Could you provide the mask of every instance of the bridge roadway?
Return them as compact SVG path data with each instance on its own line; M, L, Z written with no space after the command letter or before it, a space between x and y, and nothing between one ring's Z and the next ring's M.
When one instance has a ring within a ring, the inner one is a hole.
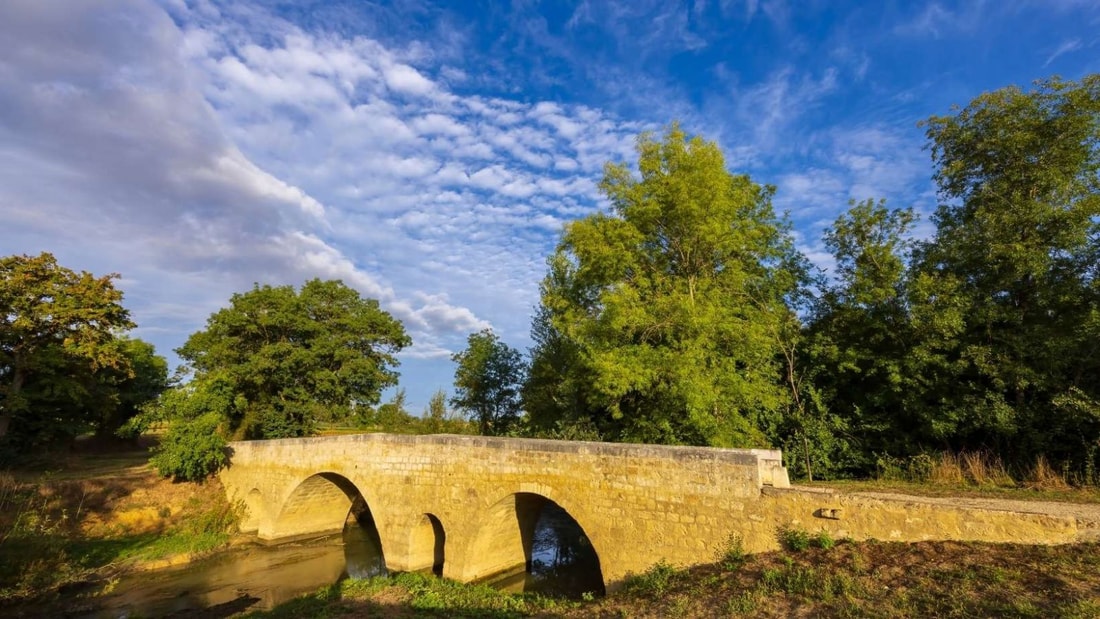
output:
M535 524L547 501L558 504L580 525L596 552L605 584L612 589L631 572L641 572L661 559L679 566L713 561L716 549L731 535L740 535L749 553L777 548L777 529L788 524L841 537L906 540L947 539L1057 543L1077 540L1077 522L1071 517L1010 513L998 510L945 506L790 488L779 450L743 450L442 435L355 435L231 443L231 465L219 474L228 496L247 507L240 529L272 542L341 531L351 512L368 508L379 532L385 563L392 572L442 568L442 576L466 583L521 568L529 562Z

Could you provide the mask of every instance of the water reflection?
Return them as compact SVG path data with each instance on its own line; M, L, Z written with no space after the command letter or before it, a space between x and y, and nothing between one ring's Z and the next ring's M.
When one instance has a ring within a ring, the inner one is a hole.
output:
M69 600L63 603L66 616L103 618L110 617L164 616L208 609L204 616L224 616L249 610L267 609L346 578L369 578L387 573L379 534L368 510L352 510L343 534L320 539L266 546L258 545L227 552L181 567L124 575L109 593L90 600ZM495 587L511 592L532 591L548 595L579 598L586 592L602 595L604 590L597 556L581 529L569 515L554 503L546 501L536 525L529 567L527 571L493 583Z
M373 520L358 522L350 517L345 527L343 537L345 568L340 578L364 579L387 574L380 538Z
M321 539L267 546L255 546L225 553L184 566L123 576L110 593L96 600L94 608L75 616L104 617L162 616L215 607L231 612L270 608L348 577L365 578L386 574L386 570L378 533L372 522L361 524L350 518L343 534Z
M514 574L490 583L495 587L508 592L535 592L546 595L579 599L587 592L601 597L605 591L598 557L590 542L580 526L563 508L547 500L536 523L532 546L530 564L525 572Z

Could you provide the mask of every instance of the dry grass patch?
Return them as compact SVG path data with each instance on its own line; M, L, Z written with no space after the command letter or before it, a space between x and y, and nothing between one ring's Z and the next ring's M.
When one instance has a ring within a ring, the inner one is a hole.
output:
M1100 543L1055 547L948 542L904 543L844 542L831 549L812 548L796 553L775 552L748 557L741 567L731 572L716 564L675 572L660 595L636 589L622 592L568 614L577 617L876 617L1095 617L1100 609Z

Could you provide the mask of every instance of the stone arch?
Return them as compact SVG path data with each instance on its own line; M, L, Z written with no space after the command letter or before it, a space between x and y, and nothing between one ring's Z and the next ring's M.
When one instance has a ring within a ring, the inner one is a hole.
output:
M262 527L259 533L263 539L283 539L307 534L322 535L342 532L350 514L358 517L366 510L369 514L369 508L363 495L351 481L342 475L330 472L322 472L310 476L298 484L285 500L277 515L270 520L266 532Z
M410 529L408 535L408 571L430 570L438 576L442 575L445 562L446 533L441 521L435 514L425 513L419 519Z
M543 508L549 504L556 505L576 523L591 545L598 565L601 561L600 549L590 532L581 521L586 515L573 510L547 495L552 493L541 487L538 491L522 491L510 493L483 510L476 520L475 528L470 531L469 540L464 557L465 561L460 577L462 581L467 582L530 569L535 529Z

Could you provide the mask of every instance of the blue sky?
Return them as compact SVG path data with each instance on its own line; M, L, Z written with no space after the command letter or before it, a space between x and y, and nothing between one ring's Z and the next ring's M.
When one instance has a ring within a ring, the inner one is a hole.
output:
M98 273L116 272L142 336L167 356L235 293L259 283L298 285L311 277L341 278L403 321L415 344L402 354L401 378L412 412L421 412L434 389L450 389L454 369L449 357L473 330L489 327L523 351L544 265L563 223L605 207L596 189L604 161L632 161L634 136L678 119L688 131L719 141L731 170L777 186L776 209L789 212L801 249L823 269L831 266L819 236L851 199L878 198L928 214L935 206L929 157L917 122L990 90L1056 74L1072 79L1100 71L1100 0L924 2L840 2L779 0L579 2L367 1L4 0L0 13L0 254L53 252L66 267Z

